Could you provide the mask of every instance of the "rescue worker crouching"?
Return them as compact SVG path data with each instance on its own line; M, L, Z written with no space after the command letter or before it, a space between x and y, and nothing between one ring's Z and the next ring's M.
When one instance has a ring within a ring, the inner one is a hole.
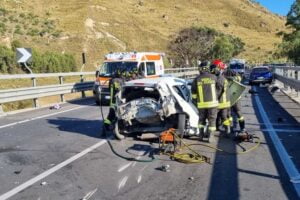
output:
M240 132L246 132L245 125L245 120L243 114L242 116L241 107L241 101L240 103L241 96L238 101L233 105L232 105L231 109L231 113L235 115L239 124L240 128ZM224 75L229 80L233 80L235 81L240 82L242 81L242 77L237 73L230 69L227 69ZM233 121L232 117L230 120Z
M200 73L194 80L191 88L193 101L197 107L199 111L199 123L200 137L201 141L204 137L208 137L208 142L214 142L214 134L216 130L216 126L217 108L219 104L218 101L217 87L219 87L217 81L217 77L209 72L208 62L202 62L199 67ZM208 120L208 127L205 133L204 130L206 124L206 120Z
M231 132L230 109L230 94L228 90L228 82L224 75L223 76L223 72L225 69L226 65L220 60L215 60L211 66L210 67L210 71L217 76L217 79L219 87L217 87L218 99L219 101L218 110L216 123L218 128L219 126L218 122L220 121L220 122L224 129L223 135L227 137L229 137Z

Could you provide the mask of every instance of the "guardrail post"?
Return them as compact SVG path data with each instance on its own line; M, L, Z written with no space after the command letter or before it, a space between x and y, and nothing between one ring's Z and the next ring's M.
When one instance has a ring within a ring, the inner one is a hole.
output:
M39 107L39 103L38 98L34 98L33 101L33 105L36 109L37 108ZM37 83L36 78L32 78L32 86L35 87L37 86Z
M83 75L80 75L80 81L81 83L84 82L84 78ZM85 92L86 91L82 91L81 94L82 94L82 98L85 98L86 97Z
M59 76L59 83L61 86L64 82L64 77L63 76ZM61 102L65 102L64 94L60 94L60 96Z

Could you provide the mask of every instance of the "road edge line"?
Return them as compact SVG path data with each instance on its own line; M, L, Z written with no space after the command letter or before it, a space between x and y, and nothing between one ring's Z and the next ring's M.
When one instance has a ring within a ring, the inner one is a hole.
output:
M256 95L254 96L256 103L256 104L259 110L260 115L268 130L266 131L270 137L276 150L287 173L289 175L290 181L293 185L298 196L299 198L300 196L300 184L298 183L293 183L292 181L295 177L299 177L300 175L292 160L290 158L287 152L279 138L266 113L263 107L259 97L260 96Z

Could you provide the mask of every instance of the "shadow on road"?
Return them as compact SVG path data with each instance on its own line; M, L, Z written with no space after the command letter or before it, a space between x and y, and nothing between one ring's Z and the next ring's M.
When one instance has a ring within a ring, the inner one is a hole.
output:
M88 120L76 118L60 117L59 117L55 119L48 119L48 123L55 125L63 135L64 132L82 134L91 137L99 138L103 138L106 136L102 134L102 120Z
M223 152L217 151L213 165L213 169L211 178L209 191L207 199L210 200L216 200L221 199L219 200L227 199L234 200L239 199L239 187L238 178L237 159L237 155L232 155L224 154ZM236 144L229 139L228 138L220 137L216 148L227 150L225 151L236 153Z
M299 130L299 125L295 118L288 113L281 105L277 103L273 96L268 92L267 88L261 88L257 87L257 91L261 102L268 117L271 123L274 123L273 128L275 129L290 130L293 126ZM255 95L251 95L253 107L261 129L265 137L267 143L270 149L271 155L275 164L277 170L279 174L279 180L283 189L285 193L289 199L298 199L297 195L291 183L284 167L281 160L278 155L267 130L263 120L261 116L261 113L258 107L255 99ZM297 141L299 142L299 138L300 134L296 133L298 137L298 140L292 139L287 136L292 133L283 133L278 132L277 135L281 138L284 145L289 154L295 156L295 160L300 161L300 153L295 154L295 152L289 151L289 146L298 146ZM278 117L285 119L284 121L278 121ZM291 125L284 125L285 122ZM297 149L299 153L299 148L297 148ZM292 125L295 124L295 126Z
M89 105L92 106L99 107L99 105L96 105L94 97L88 97L84 98L72 100L66 101L70 104L85 106Z

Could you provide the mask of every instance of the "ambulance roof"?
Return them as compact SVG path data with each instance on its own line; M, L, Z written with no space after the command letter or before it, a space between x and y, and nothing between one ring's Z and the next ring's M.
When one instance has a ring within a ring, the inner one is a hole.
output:
M160 59L161 56L164 56L164 53L152 52L112 52L114 53L110 53L106 55L105 56L105 61L113 61L111 62L118 61L138 61L142 59L144 55L145 56L150 56L152 55L157 57L158 55Z

